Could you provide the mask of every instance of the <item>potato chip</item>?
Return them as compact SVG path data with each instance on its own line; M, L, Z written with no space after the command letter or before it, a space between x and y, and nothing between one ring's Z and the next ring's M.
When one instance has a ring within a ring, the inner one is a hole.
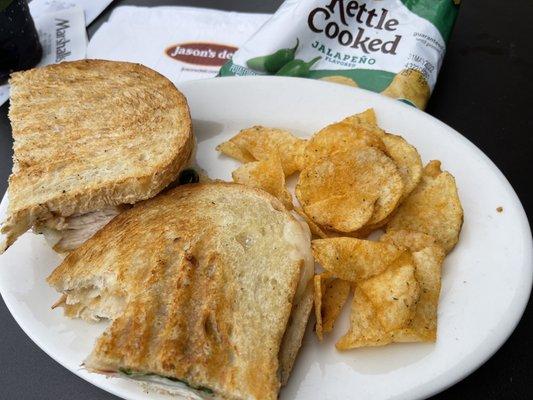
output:
M326 283L326 288L322 300L322 312L323 334L330 333L333 329L336 321L341 312L344 305L349 295L351 286L350 282L338 278L334 278L330 282Z
M317 239L312 241L312 249L315 260L319 262L325 270L329 272L335 277L352 282L358 282L369 278L385 271L390 264L401 256L405 251L405 249L388 243L371 241L345 237L336 237L338 238Z
M337 350L346 350L359 347L372 346L380 346L388 344L392 342L391 337L384 332L376 316L376 311L373 305L360 288L355 287L351 306L350 321L350 327L347 333L337 341L336 346Z
M285 175L288 176L301 169L303 162L303 154L305 149L306 141L303 139L295 137L289 132L281 129L259 126L255 126L250 128L244 129L228 141L239 148L245 155L248 153L256 160L261 160L267 158L271 153L275 153L279 154ZM233 157L237 153L232 145L230 149L232 154L224 153ZM224 143L217 147L217 150L224 149ZM226 145L226 151L229 146Z
M400 136L390 134L386 134L382 138L385 145L387 155L393 160L397 167L404 185L402 199L406 198L413 190L419 182L421 178L423 168L421 159L419 154L415 147L409 144L405 139Z
M314 276L314 298L316 322L315 331L320 341L323 340L323 335L332 331L335 323L349 295L350 289L350 283L334 277L328 271Z
M326 283L334 279L328 272L325 272L320 274L315 275L313 280L314 286L314 306L316 323L315 328L315 332L319 340L322 341L323 339L323 332L322 309L322 298L324 297L326 289Z
M430 96L430 88L424 76L420 71L413 69L407 69L403 70L395 76L390 84L381 94L396 99L406 99L420 109L424 109Z
M344 122L349 123L355 125L363 124L367 124L377 126L377 120L376 115L373 109L371 108L370 108L361 113L356 114L348 117L341 121Z
M278 198L285 206L289 210L293 208L292 198L285 185L285 177L279 157L272 153L268 158L258 161L247 163L241 166L232 172L234 182L262 189Z
M365 238L369 236L374 232L377 230L382 228L387 224L391 217L393 213L391 213L384 219L378 222L366 224L365 226L358 230L350 233L349 235L353 237L360 238Z
M395 230L412 230L432 235L447 253L452 250L458 240L463 221L463 212L454 178L450 173L441 171L440 166L440 161L432 161L424 168L421 181L411 194L402 203L387 225L387 232Z
M384 151L395 163L402 177L404 184L404 198L411 192L420 180L422 173L422 163L420 157L416 148L408 143L403 137L386 133L376 125L376 116L372 108L365 111L365 112L348 117L341 122L350 124L359 127L359 129L379 137L385 146L385 150L381 147L374 145Z
M320 238L325 239L325 238L342 237L340 236L347 237L364 238L368 236L368 234L363 236L362 232L358 231L347 233L341 233L334 231L326 229L322 227L316 223L308 216L305 213L301 208L295 207L295 211L304 219L308 226L312 234Z
M308 166L301 172L296 188L296 195L306 214L319 224L326 228L344 232L350 232L358 230L366 224L378 223L387 217L396 207L403 192L403 186L402 179L393 161L378 149L366 146L338 153L331 157L322 159L313 164Z
M304 219L308 226L312 234L319 237L323 239L328 238L345 236L360 238L356 235L359 231L347 233L341 233L334 231L326 229L316 223L308 216L305 213L301 208L295 206L294 210Z
M444 250L439 251L437 247L428 247L412 254L416 265L416 272L415 276L421 287L421 293L414 318L409 327L395 334L395 341L400 342L428 341L435 342L437 335L437 312L441 286L441 269L444 258Z
M386 148L380 136L373 131L379 128L363 124L346 122L342 121L329 125L318 132L307 142L304 155L305 165L309 165L324 157L326 157L342 151L349 151L357 147L368 146L375 147L385 152ZM357 118L357 115L352 117Z
M436 239L432 236L424 233L406 230L396 230L385 233L378 239L382 242L386 242L394 244L397 246L408 248L410 251L415 252L423 250L424 248L437 246L442 251L443 251L442 247L438 244Z
M369 226L365 226L362 228L356 231L352 232L346 235L348 236L360 239L365 239L369 237L376 229L373 224Z
M421 293L412 322L406 328L402 329L394 334L394 342L401 342L428 341L434 342L436 340L437 328L437 311L441 285L441 269L445 256L445 252L432 236L417 232L401 230L402 231L396 231L383 235L379 240L393 243L400 246L408 247L412 252L414 263L416 268L415 276L420 285Z
M339 196L335 196L309 204L306 208L306 211L313 216L316 223L324 226L328 229L333 229L343 232L350 232L354 230L354 227L358 227L362 225L371 218L375 210L374 205L377 197L364 194L357 193L350 197L349 195Z
M408 257L403 257L405 258L399 266L390 267L384 273L366 280L357 285L371 301L378 310L377 315L381 326L388 332L405 327L411 322L415 314L417 304L420 294L420 289L416 279L414 261Z
M376 346L383 345L393 342L395 333L404 329L410 325L416 313L417 303L420 297L421 290L415 276L415 267L413 258L409 252L404 252L400 257L391 263L385 272L356 284L352 304L349 331L337 342L336 347L341 350L367 346Z
M381 149L394 161L402 177L404 184L404 198L411 192L420 180L422 173L422 163L420 157L416 148L408 143L405 139L400 136L386 133L376 125L376 117L373 109L369 109L364 112L348 117L341 121L357 127L364 132L366 132L378 137L383 143L385 148L374 145L373 146Z
M249 151L256 159L260 160L268 156L270 152L277 151L281 159L282 166L286 176L290 175L297 171L301 170L304 150L306 145L306 140L293 136L290 132L279 129L257 126L241 132L246 138L249 134L249 139L247 147ZM253 133L245 133L251 131Z
M357 83L352 79L348 77L340 75L334 75L332 76L328 76L320 78L320 80L336 83L354 87L358 87Z
M230 141L219 144L216 148L216 150L243 163L254 161L256 159L245 149L241 148L234 143Z
M302 209L298 207L295 207L295 211L303 218L308 225L310 230L312 234L317 236L321 238L326 238L330 236L327 231L324 230L309 217L308 217Z

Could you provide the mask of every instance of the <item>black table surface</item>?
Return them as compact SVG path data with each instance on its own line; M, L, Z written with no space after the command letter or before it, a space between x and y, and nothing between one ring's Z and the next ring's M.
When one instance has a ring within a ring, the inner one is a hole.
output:
M528 75L533 69L533 26L529 20L533 15L533 0L512 1L486 0L482 2L467 1L463 2L436 88L426 111L459 131L489 156L508 178L521 200L531 221L533 210L532 178L533 118L533 86ZM116 398L79 378L55 362L42 351L25 335L8 311L4 303L0 301L0 399L26 399L55 400L62 399L91 400ZM533 399L533 350L532 309L531 300L521 321L509 339L497 353L473 374L431 399ZM133 1L115 1L88 29L90 36L106 20L115 6L126 4L143 5L184 5L247 12L274 12L282 1L244 0ZM0 195L5 192L12 163L12 139L6 104L0 108Z

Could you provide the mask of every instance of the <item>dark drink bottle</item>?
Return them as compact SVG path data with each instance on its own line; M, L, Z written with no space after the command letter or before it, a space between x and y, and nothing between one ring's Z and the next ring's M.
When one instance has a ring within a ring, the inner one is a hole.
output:
M42 49L35 26L34 22L30 14L29 8L26 0L0 0L0 84L4 83L12 72L32 68L41 60L42 54Z

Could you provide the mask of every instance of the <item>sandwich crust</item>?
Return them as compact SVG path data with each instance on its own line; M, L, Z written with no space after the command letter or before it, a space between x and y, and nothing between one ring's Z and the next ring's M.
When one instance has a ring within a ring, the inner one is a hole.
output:
M282 386L287 383L297 357L305 332L310 313L313 307L314 298L313 285L311 280L297 303L296 301L293 306L287 329L282 342L279 355L279 372Z
M182 186L139 204L118 216L79 248L72 252L48 279L49 284L66 295L62 302L67 315L89 319L112 318L112 324L99 339L85 364L88 369L100 372L125 371L144 374L154 374L183 381L195 388L208 388L226 399L276 399L281 383L286 381L303 336L312 298L308 283L313 271L309 234L276 198L260 190L232 183L212 183ZM294 319L288 322L292 310Z
M9 112L14 138L14 164L8 187L9 206L7 219L0 231L6 235L5 248L0 244L1 253L36 222L56 216L67 216L95 211L107 206L130 204L152 197L174 180L182 167L187 163L193 150L194 142L190 115L186 99L169 80L156 72L139 64L98 60L83 60L52 65L13 74L11 78L11 103Z

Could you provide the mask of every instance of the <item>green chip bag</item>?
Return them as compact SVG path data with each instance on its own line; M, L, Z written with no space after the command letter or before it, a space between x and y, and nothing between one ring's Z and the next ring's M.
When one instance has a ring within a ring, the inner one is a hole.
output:
M360 0L286 0L278 10L235 54L232 59L221 68L219 76L271 75L313 78L374 91L424 109L434 87L446 48L459 8L459 0Z

